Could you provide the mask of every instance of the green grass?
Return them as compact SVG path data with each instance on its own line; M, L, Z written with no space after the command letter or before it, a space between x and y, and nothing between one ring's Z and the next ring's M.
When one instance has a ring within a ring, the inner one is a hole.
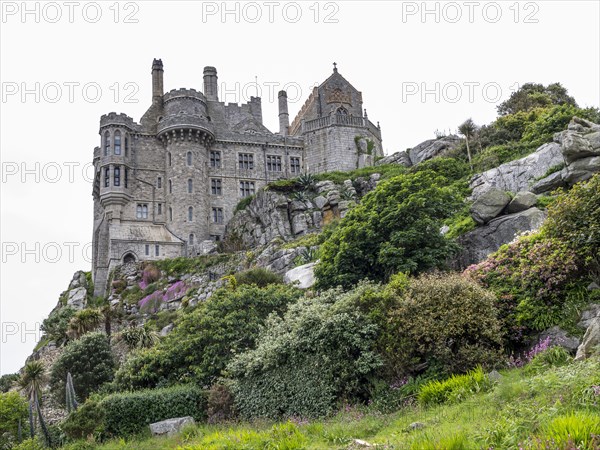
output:
M398 164L384 164L379 166L371 166L346 172L338 171L328 172L315 175L314 177L317 182L322 181L331 181L337 184L341 184L346 180L354 180L359 177L367 178L376 173L380 174L382 179L392 178L392 177L406 173L407 169L403 166Z
M521 447L525 449L596 449L600 443L593 435L600 434L600 360L596 358L581 362L574 362L558 367L551 367L533 374L527 368L502 371L502 378L488 389L472 389L474 381L483 382L480 371L471 372L468 383L454 381L446 382L455 385L470 386L450 402L428 406L421 403L413 403L392 414L381 414L371 407L346 408L336 416L325 420L278 424L264 422L211 425L202 424L187 428L176 437L153 439L146 436L126 441L112 441L96 447L103 450L138 449L142 450L167 449L198 450L203 449L347 449L354 439L362 439L382 449L513 449ZM425 427L416 429L410 425L419 421Z

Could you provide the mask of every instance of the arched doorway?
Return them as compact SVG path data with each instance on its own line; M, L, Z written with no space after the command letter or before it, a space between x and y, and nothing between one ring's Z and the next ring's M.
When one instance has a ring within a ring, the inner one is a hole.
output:
M126 264L131 263L135 263L136 261L136 260L135 256L131 253L127 253L123 258L123 263Z

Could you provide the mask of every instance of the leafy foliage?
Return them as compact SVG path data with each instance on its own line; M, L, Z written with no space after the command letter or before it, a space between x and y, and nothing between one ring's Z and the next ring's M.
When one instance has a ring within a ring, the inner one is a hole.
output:
M0 379L0 393L5 393L9 391L14 385L18 380L20 376L17 372L13 374L6 374L1 376Z
M104 410L100 408L98 398L93 394L88 400L75 411L70 413L64 422L62 422L61 427L67 436L72 439L83 439L89 436L100 436L104 430Z
M283 277L267 269L261 268L254 268L243 272L237 273L235 276L238 285L255 285L261 288L273 284L283 284Z
M422 386L419 392L418 397L419 402L425 405L440 404L448 402L459 402L465 400L466 397L479 392L484 392L490 389L493 384L483 371L481 367L479 367L463 375L453 375L449 378L443 381L433 380Z
M495 299L493 294L483 289L473 282L457 274L438 275L425 275L405 283L391 283L386 293L395 301L389 313L389 321L379 344L386 361L387 370L398 377L425 370L437 376L464 372L478 365L492 366L500 362L501 332L494 305Z
M218 255L207 255L190 258L185 257L181 257L170 259L165 259L153 262L157 267L168 276L178 277L184 274L193 274L202 272L216 265L224 262L228 260L229 256L220 254Z
M98 309L88 308L76 312L70 320L68 326L68 335L75 339L79 338L85 334L95 330L103 323L104 319L102 312Z
M302 294L299 290L288 286L272 284L262 289L254 285L240 285L235 290L221 289L191 312L182 316L176 324L176 328L157 345L151 349L138 352L123 364L116 375L117 387L124 389L139 389L194 380L202 386L210 386L221 374L226 365L235 354L254 347L258 334L268 315L272 313L280 313L291 303L295 302Z
M541 84L530 83L526 83L511 95L509 99L505 101L498 106L498 113L503 116L529 110L540 107L544 108L553 105L566 105L577 106L574 98L568 95L567 90L559 83L550 84L546 87Z
M27 402L16 392L10 392L8 393L0 393L0 449L11 448L13 444L17 443L19 438L19 430L20 424L24 425L27 420Z
M66 342L68 339L69 322L76 312L74 308L67 306L52 311L48 317L42 323L40 328L46 335L49 339L53 341L59 346Z
M159 340L159 336L157 332L151 329L146 324L141 327L129 327L122 330L118 335L116 339L118 341L124 342L127 347L131 350L136 349L153 347Z
M339 399L353 399L366 397L369 377L381 364L381 360L373 349L378 328L355 307L358 300L370 286L365 285L351 293L343 294L339 291L329 291L314 299L306 299L290 306L283 318L271 316L267 322L256 349L241 354L232 361L228 368L235 380L233 388L237 408L244 418L267 417L312 417L325 415L331 412Z
M151 423L172 418L190 416L197 420L206 420L206 392L192 385L142 391L130 393L119 393L110 395L101 400L98 406L103 410L104 428L106 433L118 436L123 436L136 434L142 431Z
M455 246L438 232L442 226L442 221L456 212L462 204L457 188L449 187L447 179L436 175L433 171L426 170L396 177L379 184L377 188L365 196L362 202L349 212L326 242L320 248L321 263L315 268L319 288L342 286L348 288L364 278L375 280L384 280L397 271L416 273L443 265Z
M61 403L65 405L65 384L68 371L72 374L73 382L77 389L77 393L81 400L85 400L90 394L98 389L103 383L111 381L114 375L115 363L107 337L101 333L88 333L80 339L69 343L54 364L51 370L50 383L53 394Z

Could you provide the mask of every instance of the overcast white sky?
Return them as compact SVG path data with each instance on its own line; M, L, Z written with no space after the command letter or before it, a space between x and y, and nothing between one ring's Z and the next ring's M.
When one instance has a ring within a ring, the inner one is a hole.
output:
M1 220L2 253L0 307L2 329L0 374L18 371L38 340L37 326L48 314L77 269L91 269L86 245L91 241L92 221L91 183L84 166L91 161L93 148L99 144L98 128L99 116L110 111L125 112L138 121L151 101L151 64L154 57L163 59L165 90L183 87L202 89L203 66L216 66L226 102L244 102L257 91L253 84L256 76L262 93L264 124L274 132L278 129L276 98L268 98L287 84L292 118L315 85L329 76L335 60L341 73L361 91L371 121L381 123L386 154L405 149L433 137L435 130L453 130L468 116L480 125L494 119L497 105L520 84L561 82L582 106L600 106L600 10L598 1L403 2L349 1L323 2L182 2L150 1L122 2L27 2L25 12L22 2L2 2L0 63L1 98L0 139L2 163Z

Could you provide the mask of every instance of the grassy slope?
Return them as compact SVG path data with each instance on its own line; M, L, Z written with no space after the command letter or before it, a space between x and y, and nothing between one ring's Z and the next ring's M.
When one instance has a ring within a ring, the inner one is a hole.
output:
M525 369L505 371L501 380L490 392L477 394L459 403L431 407L411 406L389 415L355 409L348 409L332 419L298 425L262 423L211 426L205 425L186 429L181 435L170 438L158 439L145 438L129 442L113 441L99 447L104 450L123 449L160 449L183 448L187 450L232 449L346 449L354 439L362 439L386 449L466 449L489 448L500 449L527 448L600 448L600 441L587 447L569 447L559 444L560 437L548 428L556 418L574 413L577 417L571 428L557 427L566 435L576 433L575 427L581 426L586 416L593 424L584 432L600 434L600 388L592 388L600 385L600 359L590 360L545 370L537 374ZM414 422L426 424L423 429L409 431L409 425ZM556 440L547 446L539 444L538 437Z

